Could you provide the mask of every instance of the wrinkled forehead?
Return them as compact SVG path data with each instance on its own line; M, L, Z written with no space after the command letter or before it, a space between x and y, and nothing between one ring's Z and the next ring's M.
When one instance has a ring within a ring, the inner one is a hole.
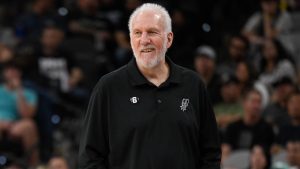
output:
M149 10L145 10L140 12L135 16L134 17L132 21L132 29L133 29L137 26L157 26L165 28L166 24L165 26L163 15L161 13L154 11Z

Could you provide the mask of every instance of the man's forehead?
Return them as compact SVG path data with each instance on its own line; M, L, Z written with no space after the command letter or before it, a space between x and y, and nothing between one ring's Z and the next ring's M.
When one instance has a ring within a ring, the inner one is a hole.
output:
M141 20L143 20L147 18L149 19L160 20L162 19L162 14L159 13L159 12L147 10L145 11L143 11L137 14L133 19L134 22Z

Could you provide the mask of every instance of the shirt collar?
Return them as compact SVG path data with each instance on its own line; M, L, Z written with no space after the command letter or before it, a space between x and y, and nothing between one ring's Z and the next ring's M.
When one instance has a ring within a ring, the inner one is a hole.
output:
M137 66L136 59L133 57L129 63L127 64L129 79L131 84L135 86L150 84L150 82L144 77L140 71ZM174 83L179 84L181 81L181 76L182 70L179 66L172 62L170 58L168 57L166 57L166 62L168 63L170 70L170 74L168 78L165 83Z

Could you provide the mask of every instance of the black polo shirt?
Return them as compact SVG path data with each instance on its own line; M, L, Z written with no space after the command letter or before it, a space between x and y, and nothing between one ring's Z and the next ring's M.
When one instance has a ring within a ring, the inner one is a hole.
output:
M220 151L219 136L213 111L204 85L196 73L174 64L171 60L167 58L167 62L170 68L170 74L168 79L158 87L149 82L140 72L136 64L135 58L133 59L125 66L102 77L97 84L93 91L84 122L84 127L80 146L79 163L79 169L101 168L106 169L182 169L219 168L220 156Z

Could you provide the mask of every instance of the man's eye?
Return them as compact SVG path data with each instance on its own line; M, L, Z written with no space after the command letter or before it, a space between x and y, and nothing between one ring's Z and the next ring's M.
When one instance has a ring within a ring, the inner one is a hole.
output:
M134 32L135 35L141 35L141 32Z
M152 31L148 33L151 35L158 34L156 32Z

